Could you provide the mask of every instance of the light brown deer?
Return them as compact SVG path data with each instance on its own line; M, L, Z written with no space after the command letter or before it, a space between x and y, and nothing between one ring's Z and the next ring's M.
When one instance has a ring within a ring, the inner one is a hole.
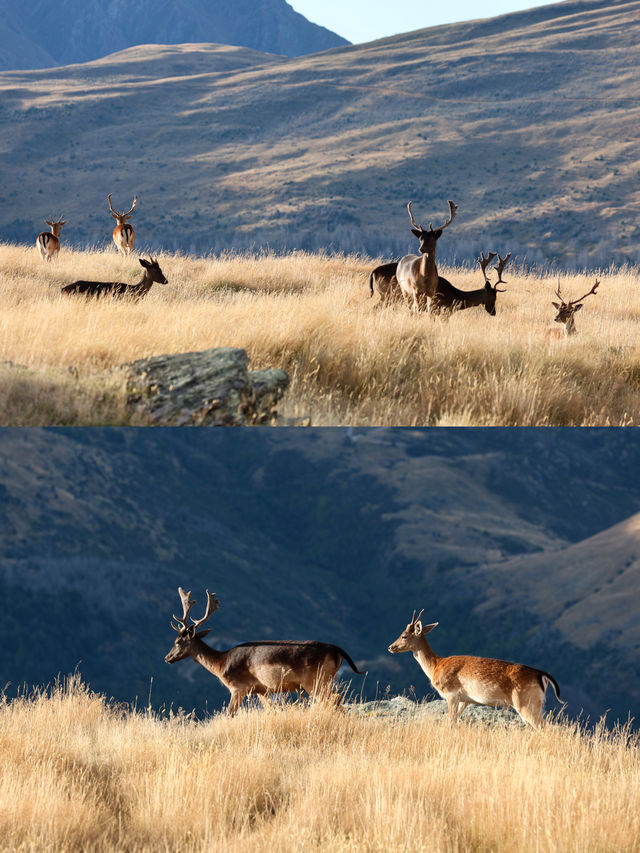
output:
M46 224L50 226L51 232L41 232L36 239L36 247L42 260L49 261L54 260L57 256L60 249L60 241L59 237L61 229L66 223L61 217L56 221L45 220Z
M341 701L340 695L333 691L333 681L344 659L357 674L362 674L346 651L333 644L314 641L268 641L243 643L225 651L215 650L202 641L210 630L197 630L220 606L217 598L207 590L207 606L203 618L188 623L190 611L195 603L180 586L178 589L184 612L181 618L175 616L171 624L178 635L165 659L168 664L191 657L219 679L231 694L228 713L234 716L246 696L256 695L264 702L270 695L304 690L313 698L328 698L338 706Z
M112 217L117 220L117 224L113 232L113 240L117 248L121 255L126 256L130 254L133 249L135 237L135 233L133 227L128 223L128 219L130 219L137 202L137 196L134 197L132 206L127 213L120 213L113 208L111 201L112 194L108 194L108 201Z
M437 626L438 622L423 626L420 620L423 610L417 617L414 609L412 620L395 642L388 649L390 653L411 652L439 695L447 701L450 718L455 721L469 704L513 707L524 721L536 729L540 727L542 720L542 710L547 686L551 684L558 700L562 701L558 684L549 673L520 664L487 658L463 655L440 657L431 648L424 636Z
M601 283L597 278L591 290L583 296L570 302L565 302L561 295L559 281L556 291L556 295L561 302L552 302L552 305L556 308L557 312L554 322L561 324L561 329L551 328L546 331L546 338L550 340L555 339L562 339L566 337L577 333L575 322L575 314L583 308L582 303L588 296L596 294L597 289Z
M456 215L458 207L449 199L450 214L449 219L439 228L434 230L430 222L428 231L416 223L411 208L412 201L408 203L408 209L413 227L411 232L420 239L420 255L405 255L398 263L396 274L397 281L401 292L406 302L412 311L430 310L431 301L436 291L438 284L438 275L436 263L436 245L445 228L451 224Z
M495 317L496 311L496 300L498 292L505 292L506 289L497 287L501 283L507 283L502 277L504 269L511 257L510 252L504 258L493 252L489 252L486 258L483 251L478 261L481 267L485 283L484 287L469 291L460 290L441 276L438 277L438 285L431 304L431 313L436 314L461 310L468 308L482 305L488 314ZM498 257L498 263L495 267L498 277L495 286L491 284L487 277L487 268L496 257Z

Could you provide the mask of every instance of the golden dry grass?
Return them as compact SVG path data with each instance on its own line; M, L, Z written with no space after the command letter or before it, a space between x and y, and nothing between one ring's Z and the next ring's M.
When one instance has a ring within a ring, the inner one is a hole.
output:
M383 718L296 705L264 711L243 711L233 720L219 714L200 724L185 716L162 717L118 709L73 678L65 685L0 705L0 837L2 850L25 851L326 851L496 851L601 853L640 850L640 740L626 729L610 732L600 725L590 734L575 724L549 723L541 731L471 722L454 724L427 716Z
M172 254L159 257L170 285L156 286L141 304L62 298L59 287L77 278L137 281L140 269L135 257L123 261L111 251L74 252L63 248L56 263L44 264L32 248L0 245L0 359L29 367L29 371L0 371L0 395L5 423L131 423L124 406L122 376L107 369L145 356L235 345L248 350L252 368L285 367L293 380L280 412L287 418L310 417L313 425L445 425L612 426L640 424L640 349L636 340L640 311L640 279L636 270L626 269L601 273L602 286L577 316L578 335L549 345L544 332L552 323L555 279L514 271L508 277L508 292L500 295L497 317L489 317L481 307L457 313L448 320L410 313L403 305L377 311L367 289L368 273L376 261L361 258L304 254L198 258ZM563 293L575 297L589 290L594 276L563 275ZM444 268L440 272L465 289L479 286L479 272Z

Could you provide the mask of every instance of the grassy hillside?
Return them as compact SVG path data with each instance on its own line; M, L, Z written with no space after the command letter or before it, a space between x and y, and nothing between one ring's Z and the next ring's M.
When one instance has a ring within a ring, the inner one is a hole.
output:
M161 717L117 708L75 681L48 694L38 694L0 706L0 780L3 792L0 833L10 849L86 851L148 851L162 849L181 851L301 851L480 850L553 853L588 850L614 853L640 850L640 797L637 781L638 739L625 731L584 733L576 725L548 724L539 734L514 727L463 722L454 726L431 717L381 718L297 706L263 712L243 712L233 721L218 715L201 725L183 716Z
M640 193L637 137L640 103L640 0L586 0L559 4L490 20L445 26L296 59L283 60L226 47L195 45L133 49L97 62L45 71L0 73L0 112L4 169L0 229L3 239L30 242L53 212L62 211L68 220L64 238L76 245L108 243L111 224L105 197L113 191L115 206L129 204L134 192L140 199L134 221L140 245L202 253L233 248L325 249L381 255L403 254L411 245L405 204L412 198L419 221L438 221L446 215L448 197L460 204L458 219L441 243L443 258L469 260L488 249L509 250L528 262L552 262L573 269L640 261L637 216Z
M247 349L252 368L283 367L293 380L280 408L285 423L310 417L312 425L491 426L620 426L640 423L640 351L636 343L640 303L637 271L628 268L599 273L603 284L577 317L578 334L567 340L547 342L545 335L555 313L551 304L558 279L517 269L507 276L509 290L500 296L496 318L479 308L460 312L449 319L412 315L404 305L378 311L369 295L368 276L375 259L295 253L287 255L159 256L170 285L156 286L141 304L62 298L59 287L78 278L138 281L141 269L135 257L123 261L111 251L73 252L64 247L56 263L44 264L33 248L0 245L1 360L24 368L0 368L1 422L16 425L80 425L145 423L125 410L123 373L113 368L146 356L235 345ZM443 273L466 290L482 284L479 271L441 267ZM590 289L593 276L562 275L563 294L576 298Z

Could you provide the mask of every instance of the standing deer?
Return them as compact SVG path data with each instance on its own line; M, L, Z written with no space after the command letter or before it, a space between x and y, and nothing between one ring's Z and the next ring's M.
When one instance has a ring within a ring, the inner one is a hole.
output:
M36 239L36 247L42 259L46 261L50 261L56 258L60 249L60 242L59 237L61 229L66 223L61 217L56 221L45 220L46 224L50 226L51 232L41 232Z
M424 636L437 626L438 622L423 626L420 619L424 610L417 616L414 609L412 620L395 642L390 645L388 650L393 654L410 651L440 696L447 701L450 718L455 722L469 704L512 707L526 723L537 729L542 724L542 710L547 686L551 684L558 700L562 702L558 683L549 673L520 664L493 659L466 655L440 657L431 648Z
M218 599L207 590L207 604L204 617L188 622L190 612L195 602L190 598L191 594L178 587L183 609L182 618L175 616L171 624L178 635L164 661L171 664L190 657L218 678L231 694L227 713L234 716L246 696L257 695L265 705L271 695L304 690L312 697L329 698L340 705L340 695L332 691L334 679L343 661L347 662L354 672L361 674L346 651L333 644L314 641L268 641L243 643L225 651L215 650L202 641L210 630L197 630L220 606Z
M113 208L111 201L112 194L108 194L108 201L112 217L117 220L117 224L113 232L113 240L117 248L121 255L126 256L133 250L135 235L134 229L127 221L131 216L138 200L135 195L131 209L126 213L120 213Z
M139 301L147 295L153 283L167 284L168 282L161 269L158 262L149 256L149 261L139 257L140 264L144 267L143 277L137 284L131 285L121 282L102 282L79 280L62 287L61 292L65 295L80 295L98 298L109 295L113 298L130 298L134 301Z
M396 274L399 287L405 300L413 311L430 310L430 305L438 285L438 275L436 263L436 244L444 229L449 226L455 217L458 207L449 199L450 214L449 219L435 231L430 223L428 231L416 223L411 208L411 201L407 204L413 228L412 233L419 238L421 255L405 255L398 263Z
M437 288L431 304L431 312L437 314L444 312L451 312L477 306L483 305L488 314L495 317L496 311L496 298L498 292L505 292L505 289L498 288L499 283L507 283L502 277L504 269L511 257L510 252L504 258L493 252L489 252L486 258L483 251L477 261L480 264L485 282L484 287L469 291L460 290L445 279L439 275ZM499 261L495 268L498 274L497 284L492 285L488 279L486 269L497 256Z
M397 279L397 272L398 262L390 262L378 266L372 272L369 279L370 297L376 292L381 296L376 308L399 301L404 296ZM408 202L408 209L412 225L412 232L420 241L419 248L421 253L435 252L435 244L445 227L450 224L456 213L458 207L450 200L450 218L436 233L430 223L428 231L416 223L411 208L412 202ZM435 254L433 260L435 266Z
M596 294L600 282L597 278L595 283L589 292L578 299L566 303L561 296L559 281L556 291L556 295L560 302L551 302L558 312L553 321L562 325L562 329L551 328L546 331L546 338L551 339L563 338L577 332L575 325L575 314L583 307L582 303L588 296Z

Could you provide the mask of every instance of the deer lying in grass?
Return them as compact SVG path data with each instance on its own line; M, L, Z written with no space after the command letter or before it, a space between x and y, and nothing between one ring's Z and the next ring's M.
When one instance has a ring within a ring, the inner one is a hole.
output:
M244 643L224 651L215 650L202 641L210 630L197 630L219 607L219 600L207 590L207 608L203 617L188 624L189 614L195 602L189 598L191 594L178 587L183 609L182 619L175 616L171 624L178 635L164 661L170 664L191 657L219 679L231 693L228 714L234 715L247 695L256 695L265 702L270 695L305 690L312 698L330 698L338 706L341 701L340 695L332 691L334 679L343 661L347 662L354 672L361 674L346 651L333 644L314 641L269 641Z
M128 298L137 302L147 295L153 283L166 284L168 283L157 261L150 257L149 261L142 258L138 259L144 270L143 278L137 284L131 285L121 282L102 282L79 280L61 288L61 292L65 295L79 295L98 298L105 296L109 296L113 298Z
M595 283L589 292L578 299L567 303L563 299L560 292L560 285L559 281L556 291L556 295L561 302L552 302L552 305L556 308L557 312L554 322L561 324L562 328L551 328L546 331L546 335L547 339L562 339L577 332L575 324L575 314L583 307L582 303L588 296L596 294L597 289L601 283L597 278Z
M388 649L392 654L411 651L437 692L447 701L450 718L455 721L469 704L513 707L523 720L534 728L539 728L542 722L542 710L547 686L551 684L558 700L562 701L558 684L549 673L523 665L494 659L463 655L440 657L430 647L425 637L438 623L423 626L420 620L423 611L416 617L415 610L412 619L400 636Z
M66 223L61 217L56 221L45 220L46 224L50 226L51 232L41 232L36 239L36 247L43 261L49 261L54 260L57 256L60 249L60 242L59 237L61 229Z
M401 293L412 311L430 310L430 304L438 285L438 275L436 263L436 244L444 229L450 225L455 217L458 207L449 199L450 214L449 218L439 229L434 230L430 222L428 231L417 224L413 216L410 201L408 207L413 227L411 232L420 239L420 255L406 255L397 263L396 276Z
M431 313L437 314L445 312L452 312L482 305L490 316L496 316L496 298L498 292L505 292L505 289L498 288L499 283L506 283L502 276L505 267L509 261L512 254L508 253L504 258L491 251L486 258L483 251L477 262L480 264L485 282L484 287L475 290L467 291L461 290L439 275L437 288L431 303ZM488 281L486 269L497 256L499 261L495 268L498 274L497 282L494 286Z

